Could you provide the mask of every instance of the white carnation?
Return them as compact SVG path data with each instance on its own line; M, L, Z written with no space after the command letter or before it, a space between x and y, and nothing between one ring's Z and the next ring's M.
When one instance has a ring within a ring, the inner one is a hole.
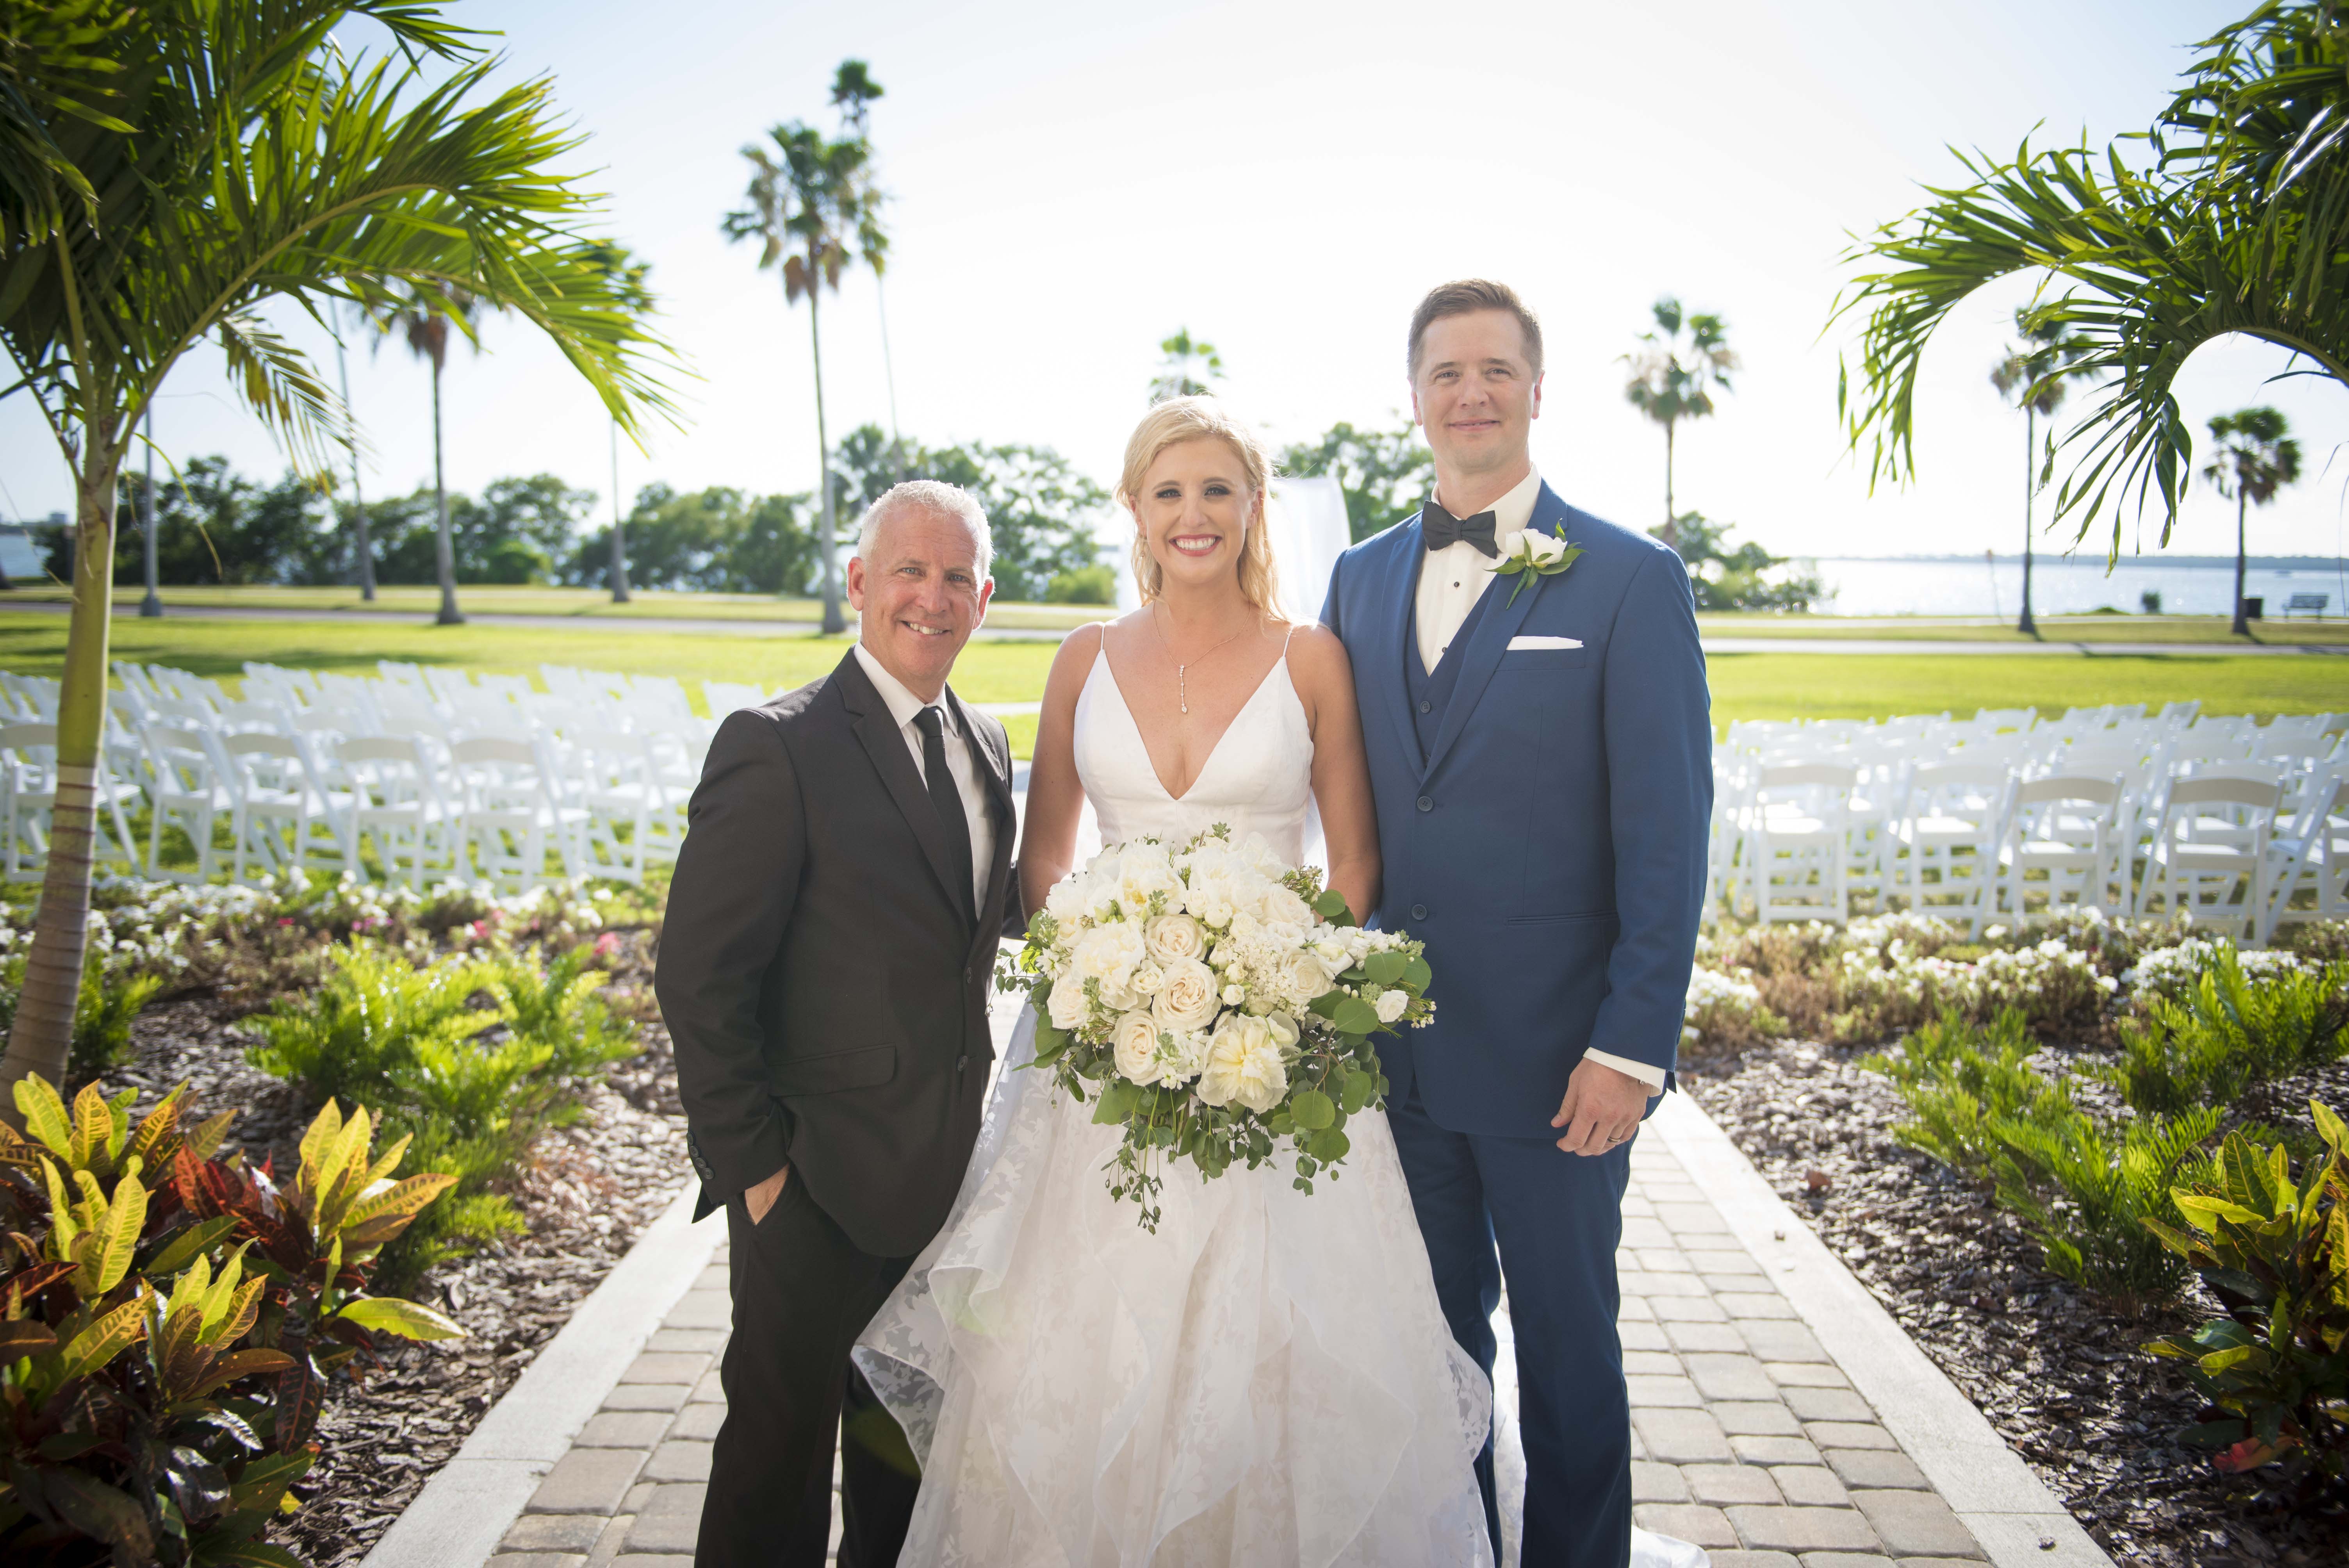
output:
M1116 1068L1123 1077L1136 1084L1145 1086L1157 1082L1162 1074L1158 1060L1159 1031L1156 1020L1147 1012L1135 1011L1123 1014L1112 1026L1112 1039Z

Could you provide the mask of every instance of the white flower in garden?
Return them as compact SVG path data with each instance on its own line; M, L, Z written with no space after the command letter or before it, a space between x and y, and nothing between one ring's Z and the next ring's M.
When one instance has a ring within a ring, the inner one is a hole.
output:
M1145 928L1148 954L1162 965L1177 959L1197 959L1203 956L1206 944L1205 934L1197 921L1189 914L1169 913L1149 920Z
M1332 984L1330 973L1317 952L1308 949L1289 953L1279 962L1275 983L1282 995L1298 1006L1307 1005L1328 991Z
M1164 965L1165 980L1153 997L1152 1011L1163 1027L1174 1032L1203 1029L1212 1024L1218 1010L1218 988L1216 977L1206 965L1195 960L1185 959Z
M1134 1084L1147 1086L1157 1081L1162 1074L1158 1059L1159 1032L1157 1022L1146 1012L1134 1011L1123 1014L1112 1026L1112 1039L1117 1072Z
M1401 1018L1409 1006L1409 993L1401 989L1387 989L1381 994L1375 1005L1376 1014L1381 1022L1391 1024Z
M1049 1016L1054 1026L1065 1030L1074 1030L1086 1021L1091 1013L1091 1003L1084 992L1082 978L1072 971L1059 978L1054 984L1049 1001Z

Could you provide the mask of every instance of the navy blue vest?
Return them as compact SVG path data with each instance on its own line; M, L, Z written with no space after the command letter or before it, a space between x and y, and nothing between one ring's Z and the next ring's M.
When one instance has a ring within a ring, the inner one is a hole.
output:
M1432 672L1423 668L1416 622L1416 587L1414 583L1413 609L1406 626L1403 655L1406 667L1407 694L1413 711L1423 766L1431 753L1456 686L1466 648L1487 612L1495 593L1489 583L1452 639Z

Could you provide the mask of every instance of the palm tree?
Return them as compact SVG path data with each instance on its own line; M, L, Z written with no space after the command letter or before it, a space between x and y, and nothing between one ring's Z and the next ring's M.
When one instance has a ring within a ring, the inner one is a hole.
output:
M867 242L863 249L864 259L873 271L885 366L885 379L891 416L891 460L894 481L905 478L904 448L899 426L894 380L894 362L888 335L883 284L886 259L886 238L879 233L877 214L881 198L876 191L868 205L866 221L860 224L860 236L868 225L878 243ZM836 72L830 100L841 113L843 134L869 143L869 104L885 96L885 89L872 78L867 62L853 58L843 61Z
M364 602L373 602L377 596L377 586L369 529L361 490L361 470L359 445L355 441L349 444L356 576ZM341 309L329 305L329 320L333 323L341 398L347 416L356 422L349 388L347 348L341 330Z
M2037 636L2033 609L2033 501L2040 480L2035 424L2037 418L2051 418L2064 399L2070 366L2086 352L2085 346L2062 335L2059 329L2034 322L2028 308L2017 308L2014 321L2024 340L2023 346L2011 346L1992 369L1991 380L2002 397L2018 399L2026 415L2025 526L2022 605L2017 630L2026 635Z
M871 150L860 137L832 140L802 122L792 121L770 129L773 150L753 144L741 150L753 170L743 209L726 214L720 224L726 238L761 242L761 268L780 264L788 309L804 295L809 302L819 443L820 530L824 634L843 632L836 554L834 494L823 399L819 306L823 287L837 293L840 275L851 260L850 241L879 236L868 207L878 200L862 178Z
M649 314L655 304L647 283L650 266L615 241L604 241L590 248L592 260L611 284L615 293L633 311ZM610 431L613 524L610 541L609 583L613 603L623 603L630 601L618 468L620 430L618 421L613 418Z
M1951 309L1983 285L2013 273L2041 273L2044 297L2033 318L2085 344L2074 373L2099 379L2099 397L2060 443L2078 453L2057 494L2055 518L2076 513L2081 539L2110 508L2110 559L2118 555L2125 508L2159 501L2167 545L2193 469L2193 437L2172 392L2178 372L2200 346L2237 333L2277 345L2333 379L2349 384L2349 141L2338 133L2349 99L2339 24L2331 0L2268 4L2201 45L2189 78L2147 138L2109 149L2020 150L2012 160L1961 156L1970 184L1928 190L1930 200L1847 253L1871 269L1854 276L1830 318L1865 313L1856 378L1847 364L1837 402L1851 449L1868 448L1871 481L1914 478L1914 397L1923 350Z
M412 354L430 366L436 510L435 562L441 599L436 623L447 626L465 624L456 598L451 527L445 489L443 453L441 378L447 357L452 322L479 350L473 326L482 302L464 287L442 278L402 287L379 308L376 322L383 334L398 333Z
M1642 350L1619 357L1633 367L1626 387L1626 398L1663 429L1666 444L1665 481L1666 521L1657 536L1669 545L1677 545L1677 516L1672 490L1676 425L1682 420L1708 417L1715 411L1713 390L1731 391L1730 373L1739 366L1736 356L1727 344L1725 323L1717 314L1685 314L1679 300L1666 295L1652 305L1656 329L1641 334Z
M58 788L34 937L0 1074L0 1095L29 1072L62 1078L87 946L95 773L104 719L118 482L138 422L168 373L200 342L219 348L236 392L315 480L354 438L345 410L305 353L270 326L263 307L287 299L314 316L337 298L380 307L397 286L451 284L538 325L624 420L669 405L649 355L660 349L585 263L572 226L592 212L591 197L547 167L578 145L558 124L545 79L493 88L479 38L416 0L274 0L269 5L173 4L14 8L11 26L60 29L57 50L10 48L8 115L0 118L0 336L76 479L75 573L56 744ZM335 30L352 18L383 27L405 60L438 57L439 82L338 51Z
M2301 470L2298 441L2289 436L2286 417L2274 407L2257 407L2211 418L2208 427L2218 451L2202 474L2224 498L2238 500L2238 531L2231 634L2249 636L2245 603L2246 568L2246 517L2248 505L2267 505L2282 487L2297 481Z
M1162 366L1151 387L1150 400L1154 405L1174 397L1208 395L1214 390L1213 384L1224 378L1224 366L1216 346L1203 339L1195 339L1185 325L1161 342Z

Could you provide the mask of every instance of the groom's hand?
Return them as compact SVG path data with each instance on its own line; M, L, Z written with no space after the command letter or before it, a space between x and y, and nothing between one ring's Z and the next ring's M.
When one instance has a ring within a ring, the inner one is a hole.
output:
M1558 1113L1552 1119L1553 1128L1567 1130L1557 1145L1563 1151L1586 1156L1602 1155L1630 1139L1638 1130L1651 1094L1649 1086L1638 1078L1587 1058L1574 1069Z
M754 1226L762 1222L783 1191L791 1168L785 1166L765 1180L745 1191L744 1199L749 1216Z

